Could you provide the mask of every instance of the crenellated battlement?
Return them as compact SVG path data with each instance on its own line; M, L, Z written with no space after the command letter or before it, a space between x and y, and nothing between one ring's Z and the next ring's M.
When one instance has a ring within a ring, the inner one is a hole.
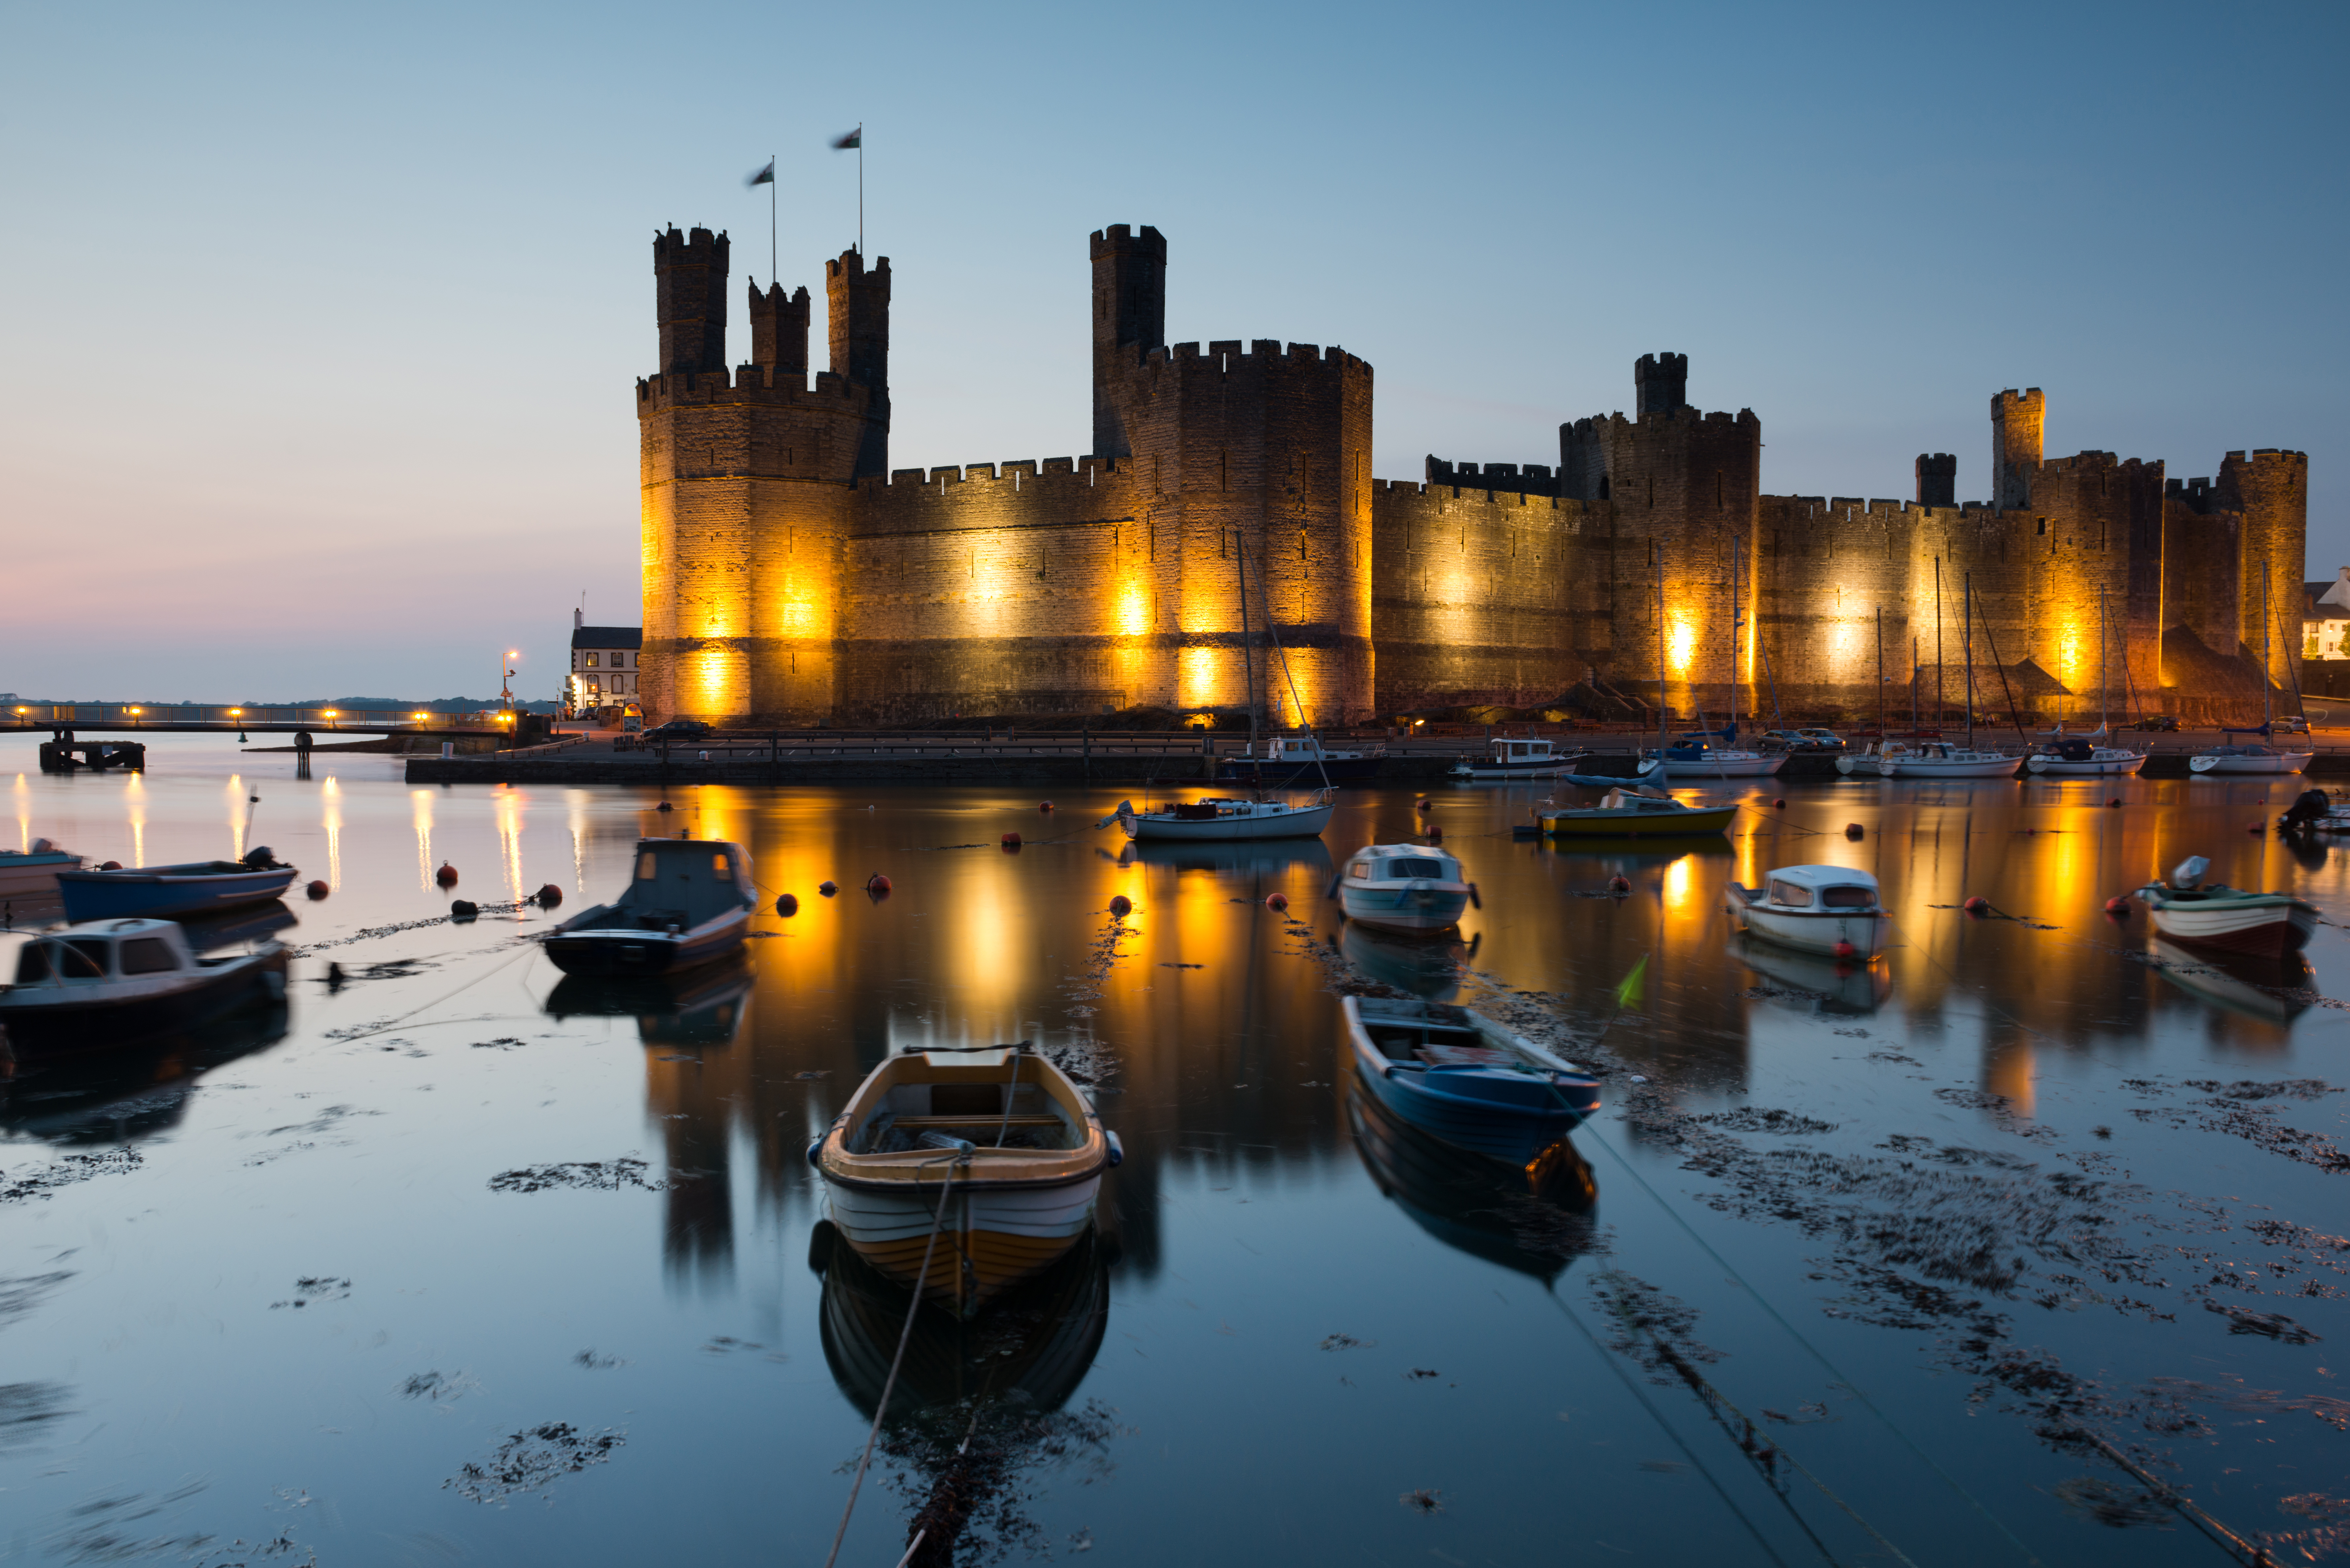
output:
M806 374L745 363L737 367L732 377L723 369L638 378L636 386L639 418L663 409L732 404L795 406L864 418L868 412L874 394L870 389L853 385L831 372L816 372L812 388Z
M1236 339L1210 341L1203 351L1201 343L1191 342L1153 348L1142 356L1141 369L1147 373L1204 371L1228 376L1263 373L1268 366L1316 367L1326 370L1368 372L1372 368L1364 360L1338 348L1270 339L1253 340L1245 344Z
M1056 486L1070 489L1097 488L1101 477L1126 472L1132 465L1107 456L1090 454L1076 457L897 469L885 475L867 476L856 482L859 492L993 485L1024 493L1030 489Z

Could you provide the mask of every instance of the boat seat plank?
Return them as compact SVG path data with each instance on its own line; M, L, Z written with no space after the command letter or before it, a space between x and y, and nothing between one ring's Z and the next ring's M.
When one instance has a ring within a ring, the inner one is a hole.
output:
M893 1118L894 1126L924 1130L935 1130L940 1128L983 1126L991 1127L1006 1124L1003 1117L993 1116L977 1117L967 1116L899 1116ZM1064 1126L1062 1117L1046 1115L1014 1115L1007 1120L1011 1127Z

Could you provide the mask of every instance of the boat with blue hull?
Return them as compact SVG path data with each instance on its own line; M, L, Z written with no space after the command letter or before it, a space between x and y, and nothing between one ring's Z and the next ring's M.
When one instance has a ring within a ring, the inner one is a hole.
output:
M1430 1002L1348 996L1342 1004L1358 1074L1381 1106L1415 1128L1460 1149L1522 1167L1600 1108L1598 1080L1470 1009Z
M213 861L135 868L61 870L55 875L68 922L124 919L176 919L203 916L279 898L299 873L296 867L277 862L267 846L257 846L239 861Z
M678 839L639 839L630 884L615 902L592 907L563 922L541 940L549 959L567 973L611 976L650 976L676 971L716 960L740 950L756 899L748 852L732 841Z

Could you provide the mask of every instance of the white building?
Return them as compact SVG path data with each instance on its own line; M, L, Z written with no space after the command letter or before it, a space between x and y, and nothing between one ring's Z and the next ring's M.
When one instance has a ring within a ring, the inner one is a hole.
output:
M2303 656L2305 659L2339 660L2350 659L2350 649L2344 646L2350 641L2350 566L2339 568L2335 581L2304 584L2303 646Z
M585 626L583 613L575 609L575 625L571 641L571 665L567 682L565 699L567 716L579 717L608 710L615 713L638 702L642 636L640 627Z

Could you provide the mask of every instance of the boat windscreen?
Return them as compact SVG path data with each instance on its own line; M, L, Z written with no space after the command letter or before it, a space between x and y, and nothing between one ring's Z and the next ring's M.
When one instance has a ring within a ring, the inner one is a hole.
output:
M1875 896L1869 888L1853 885L1824 888L1821 892L1821 903L1827 908L1853 909L1866 908L1875 903Z
M23 985L40 983L50 978L51 972L47 944L33 942L20 948L14 983Z
M1444 877L1447 873L1443 863L1435 859L1416 857L1397 857L1388 860L1382 869L1387 878Z

